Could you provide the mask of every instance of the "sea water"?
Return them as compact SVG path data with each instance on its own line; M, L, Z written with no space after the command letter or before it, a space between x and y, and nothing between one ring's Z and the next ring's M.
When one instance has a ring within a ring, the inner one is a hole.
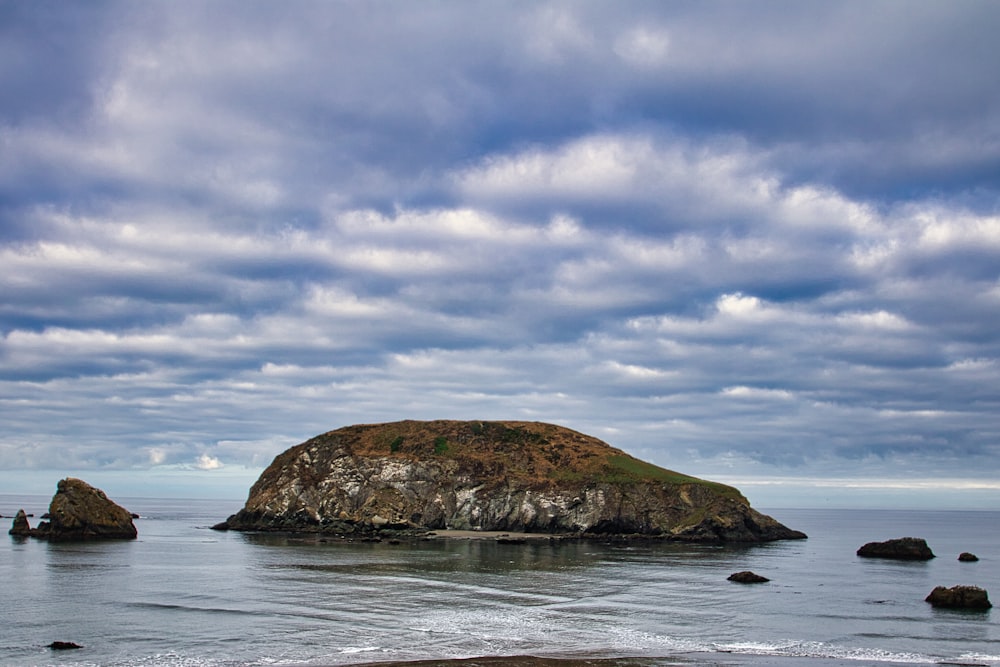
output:
M584 660L640 658L653 665L760 660L765 657L861 664L958 662L1000 666L999 611L960 612L933 609L923 598L937 585L975 584L1000 595L1000 512L779 510L769 512L785 524L808 533L810 539L751 546L676 545L671 543L576 541L521 545L482 540L352 543L341 540L211 531L208 527L240 508L240 501L115 499L140 517L136 541L55 543L3 536L0 547L0 665L209 666L262 665L343 665L391 661L527 655ZM857 558L856 549L866 542L905 536L925 537L938 558L927 562L900 562ZM45 511L48 498L0 496L0 514L11 516L20 506L38 516ZM748 585L726 581L731 572L750 570L772 579L769 583ZM53 641L75 641L82 649L57 652L46 647ZM962 563L956 559L962 550L978 554L980 562Z

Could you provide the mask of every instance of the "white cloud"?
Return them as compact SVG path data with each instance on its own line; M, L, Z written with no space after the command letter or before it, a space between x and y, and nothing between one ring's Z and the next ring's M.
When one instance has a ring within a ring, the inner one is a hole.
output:
M846 313L838 316L837 320L846 326L851 327L857 326L867 328L900 331L904 331L912 328L912 325L904 318L898 315L881 310L877 311L864 313Z
M723 315L739 318L753 318L763 313L762 303L759 298L739 293L721 295L716 303L716 307L719 313Z
M194 464L197 469L204 470L216 470L222 468L223 464L218 458L211 456L206 453L201 453Z
M425 245L431 239L446 242L486 242L503 245L528 243L538 239L540 233L533 227L506 221L482 209L463 208L451 209L438 208L430 210L417 210L407 209L397 210L394 216L387 216L371 210L355 210L339 213L332 223L348 237L370 242L418 242Z
M597 136L571 142L555 154L537 149L510 156L492 157L480 166L456 175L456 180L462 191L473 196L494 197L510 196L569 195L586 199L608 196L615 198L625 196L633 190L640 165L652 149L644 140L632 140Z
M742 386L724 387L721 393L726 396L741 399L785 400L789 400L795 397L793 393L786 390L779 390Z

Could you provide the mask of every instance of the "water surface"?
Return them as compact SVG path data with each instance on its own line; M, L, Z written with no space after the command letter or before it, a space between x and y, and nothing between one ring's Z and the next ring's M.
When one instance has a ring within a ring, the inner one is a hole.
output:
M0 539L0 576L4 582L0 626L0 665L223 666L248 665L344 665L370 662L525 656L620 663L651 665L802 660L870 664L959 662L1000 665L1000 637L994 612L967 613L932 609L923 599L935 585L971 584L1000 590L1000 512L971 512L784 510L770 512L779 520L810 535L809 540L726 547L644 542L622 543L578 542L506 545L487 540L442 540L395 544L218 532L206 528L239 508L240 502L121 499L122 504L141 515L137 541L63 544L11 538ZM912 535L926 538L939 557L927 563L905 563L857 558L854 551L865 542ZM0 514L12 515L19 506L41 515L48 498L0 497ZM772 579L768 584L740 585L725 580L732 572L749 569ZM53 640L74 641L85 649L57 653L45 648ZM979 563L958 563L961 550L979 554Z

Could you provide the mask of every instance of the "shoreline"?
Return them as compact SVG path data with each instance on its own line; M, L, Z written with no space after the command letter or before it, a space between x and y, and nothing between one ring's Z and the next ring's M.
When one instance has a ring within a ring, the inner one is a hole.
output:
M444 529L427 531L425 538L438 538L460 540L484 540L507 541L520 543L529 542L548 542L569 539L578 539L578 535L561 533L534 533L511 531L477 530Z
M637 543L660 543L685 545L738 546L759 545L774 542L792 541L806 538L785 538L748 541L731 540L680 538L667 534L623 533L593 533L569 532L553 533L498 530L458 529L382 529L357 533L302 529L298 530L285 529L233 528L224 522L200 527L220 532L233 532L251 535L264 535L283 536L295 539L314 539L322 541L367 542L385 542L394 543L429 541L493 541L503 544L556 544L562 542Z

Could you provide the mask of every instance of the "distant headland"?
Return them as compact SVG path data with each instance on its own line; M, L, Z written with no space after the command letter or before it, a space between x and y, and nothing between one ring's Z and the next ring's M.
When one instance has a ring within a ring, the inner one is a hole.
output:
M397 532L446 529L519 532L584 536L630 535L693 542L763 542L807 537L750 507L748 500L735 488L668 470L635 458L598 439L558 425L518 421L409 421L356 425L321 434L278 455L253 486L244 508L215 527L222 530L306 532L358 537Z

